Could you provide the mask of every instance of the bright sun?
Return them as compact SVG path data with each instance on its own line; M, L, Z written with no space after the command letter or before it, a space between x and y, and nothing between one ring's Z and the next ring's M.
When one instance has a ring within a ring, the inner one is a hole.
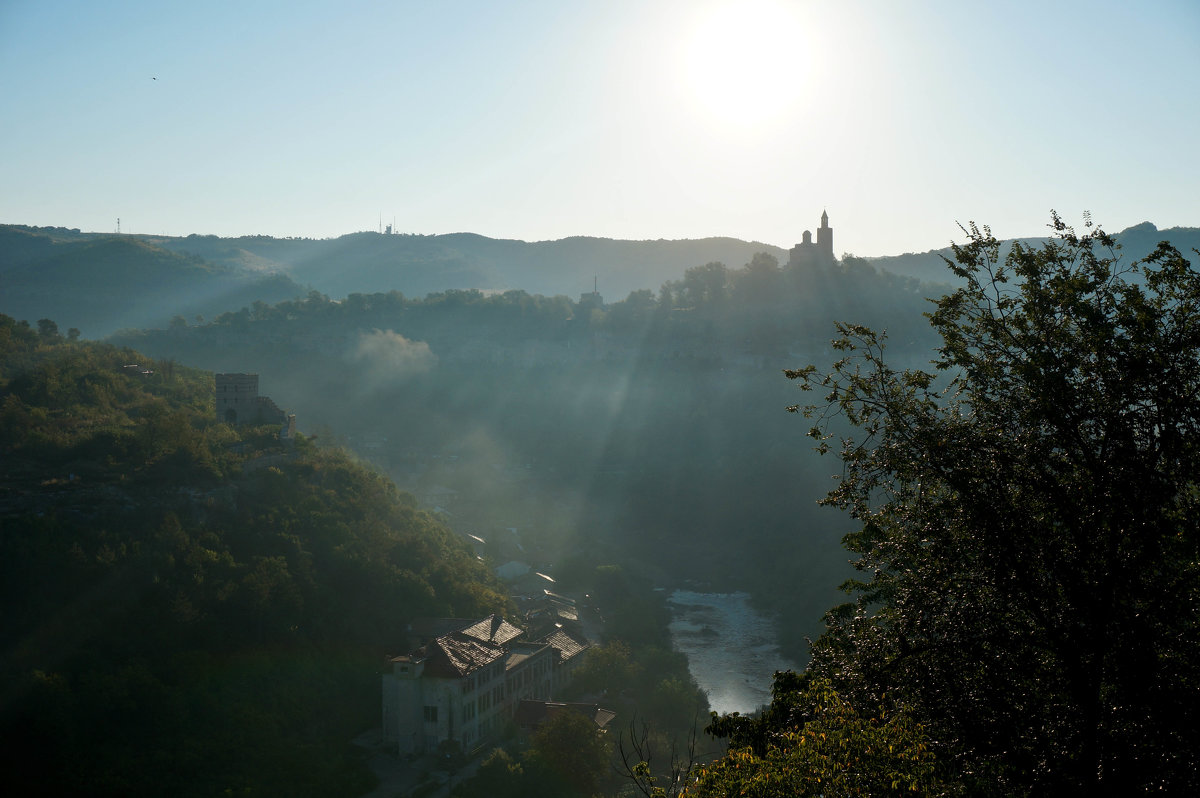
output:
M745 2L726 2L709 7L684 34L680 56L681 77L699 110L728 126L738 128L762 124L790 110L807 91L814 71L813 52L795 4L765 0L749 0Z

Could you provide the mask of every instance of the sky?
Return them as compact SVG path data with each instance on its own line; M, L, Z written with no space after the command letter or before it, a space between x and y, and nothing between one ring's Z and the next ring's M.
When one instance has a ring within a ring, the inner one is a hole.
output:
M0 0L0 223L69 227L122 233L332 237L394 223L397 233L468 233L530 241L586 236L642 240L728 236L790 248L828 211L837 253L873 256L924 251L965 239L958 224L987 224L1000 238L1045 235L1051 208L1078 225L1085 211L1110 232L1147 220L1161 227L1200 226L1200 6L1195 0L986 2L915 0L629 0L234 2Z

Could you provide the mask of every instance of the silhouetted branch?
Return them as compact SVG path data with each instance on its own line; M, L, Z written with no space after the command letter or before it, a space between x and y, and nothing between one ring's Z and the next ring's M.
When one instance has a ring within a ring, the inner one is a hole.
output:
M654 776L653 765L656 757L649 726L644 720L639 723L636 717L630 720L627 739L625 733L620 736L617 748L621 761L618 772L632 782L639 793L647 798L674 798L681 794L697 764L696 755L697 726L694 721L685 747L681 752L672 736L669 748L666 776Z

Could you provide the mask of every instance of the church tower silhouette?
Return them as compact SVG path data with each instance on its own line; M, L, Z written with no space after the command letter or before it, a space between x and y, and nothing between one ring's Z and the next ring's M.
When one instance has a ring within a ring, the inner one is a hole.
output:
M827 212L823 211L820 220L821 224L817 231L817 239L814 243L811 231L807 230L803 232L802 241L790 249L789 266L798 267L818 265L832 265L835 261L833 250L833 228L829 226L829 220Z
M831 261L833 260L833 231L828 222L828 216L827 212L823 210L821 217L821 225L817 231L817 246L819 254Z

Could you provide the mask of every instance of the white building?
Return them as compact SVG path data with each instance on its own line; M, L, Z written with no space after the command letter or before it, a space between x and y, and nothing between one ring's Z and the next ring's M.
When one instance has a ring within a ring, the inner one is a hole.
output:
M392 672L382 675L382 707L384 740L395 743L401 756L435 751L440 744L453 741L466 751L475 750L497 734L511 719L521 699L552 700L553 693L569 683L569 676L588 644L561 631L536 641L522 641L523 631L494 615L481 620L445 621L441 625L450 629L432 637L411 654L391 658Z

